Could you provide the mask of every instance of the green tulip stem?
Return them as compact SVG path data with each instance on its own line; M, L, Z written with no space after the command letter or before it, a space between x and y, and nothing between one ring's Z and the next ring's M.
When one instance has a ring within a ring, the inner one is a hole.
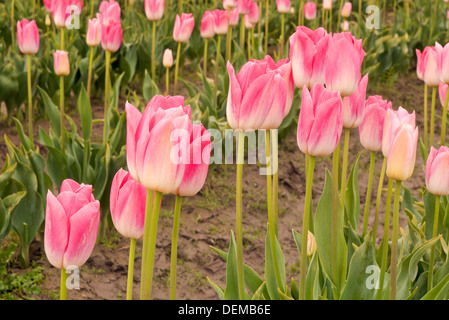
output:
M344 128L344 144L343 159L342 166L341 185L341 189L340 193L342 206L344 212L346 196L347 178L348 155L349 151L349 145L350 129L348 128Z
M430 143L429 145L430 147L434 145L434 138L435 112L436 97L437 89L439 87L433 87L432 90L432 101L431 110L430 129Z
M237 276L238 284L239 300L245 300L245 287L243 265L243 254L242 217L242 182L244 159L244 135L243 131L239 131L238 136L238 143L237 166L236 196L236 220L237 262Z
M29 137L32 149L34 149L34 145L33 124L33 115L32 96L32 92L31 71L31 55L28 54L26 55L27 59L27 79L28 99L28 125Z
M136 239L131 239L130 242L129 261L128 266L127 287L127 292L126 299L128 300L132 300L133 286L134 263L135 257Z
M90 15L88 16L92 19L94 16L94 12L95 0L91 0Z
M87 139L84 140L84 145L83 164L83 180L86 184L88 181L87 182L88 177L89 157L90 147L90 141Z
M179 42L178 41L177 49L177 53L176 62L175 71L174 88L174 92L175 96L177 94L178 84L179 62L180 63L181 45L183 43Z
M213 95L214 101L216 107L218 103L217 101L218 83L219 67L220 63L221 47L221 36L219 33L217 41L217 48L215 65L215 69L214 86L214 97Z
M382 254L381 267L379 281L379 288L377 292L377 300L381 300L382 298L386 269L387 265L388 253L389 231L390 227L390 217L391 201L394 179L389 179L387 195L386 209L385 213L384 224L384 230Z
M284 40L285 34L285 13L282 13L281 18L281 30L280 47L280 58L282 59L284 56Z
M15 0L12 0L11 3L11 17L10 15L11 21L11 38L12 48L15 48L15 41L16 43L15 34L15 28L17 27L16 25L14 15L15 17L14 11L15 13Z
M61 135L60 139L61 143L61 149L64 153L65 147L65 135L64 128L65 130L64 123L65 116L64 105L64 97L65 93L64 84L64 76L60 76L60 127Z
M62 268L61 267L60 292L60 300L67 300L67 288L66 284L67 278L67 274L66 269Z
M303 216L302 235L301 248L300 273L299 300L305 300L306 292L306 284L307 262L307 246L309 227L309 221L310 215L309 213L311 209L312 191L313 178L315 163L315 157L308 155L305 156L308 157L308 162L306 180L306 189L304 209Z
M87 90L87 94L90 100L91 89L92 81L92 74L93 64L94 52L95 48L94 47L90 47L89 65L88 74Z
M362 238L364 238L367 232L368 222L369 213L371 197L373 180L374 171L375 159L376 154L375 151L371 151L370 163L369 172L369 177L366 196L364 212L363 229L362 234Z
M104 109L104 128L103 143L106 144L108 138L109 132L108 110L109 105L110 83L110 68L111 52L107 51L105 51L106 58L105 71L105 88Z
M148 266L147 268L148 260L148 253L150 234L151 223L153 207L153 191L148 189L146 197L146 203L143 241L142 248L142 254L141 277L141 281L140 296L141 300L144 299L149 299L147 286L148 284Z
M169 68L166 68L166 90L165 95L168 96L169 94L169 88L170 84L169 77Z
M358 5L358 13L360 18L362 18L362 0L359 0Z
M239 43L240 49L243 54L244 54L245 38L245 29L244 18L243 14L240 18L240 26Z
M399 221L399 208L400 192L402 183L398 180L396 180L395 192L393 214L393 229L392 236L390 272L390 300L396 300L396 290L397 276L396 272L397 268L398 248Z
M376 245L376 241L378 224L379 220L380 204L385 175L386 171L387 159L388 158L384 157L381 172L379 179L377 193L376 200L375 219L373 229L373 244Z
M445 137L447 117L447 112L449 101L449 91L446 95L444 104L442 120L441 135L440 145L443 146L445 145Z
M226 62L231 61L231 55L232 37L232 26L229 25L228 31L226 35ZM228 9L228 21L230 20L231 14L231 9ZM206 40L207 42L207 39Z
M428 278L427 291L430 291L433 287L433 276L434 270L435 252L435 248L436 244L433 244L431 248L429 266ZM440 196L436 194L435 205L435 209L433 225L433 232L432 237L434 238L437 236L438 230L439 210L440 204Z
M337 34L340 30L341 18L341 13L343 5L344 0L340 0L339 10L338 12L337 29ZM332 18L332 14L330 18L331 20Z
M204 49L203 66L203 72L205 77L207 78L207 73L208 55L208 38L206 38L205 41Z
M424 84L424 128L424 137L425 151L427 155L428 149L428 145L429 147L428 140L428 88L427 84Z
M145 288L143 294L143 300L149 300L151 297L153 281L154 266L154 262L156 245L157 231L159 215L160 208L162 196L161 192L155 192L155 196L153 210L151 217L149 235L147 256L146 267L148 273L146 279L146 284L141 283Z
M265 55L269 54L268 53L268 43L269 25L269 0L266 0L265 5L266 3L265 14L265 44L264 42L265 48ZM242 20L244 20L243 18Z
M338 214L339 204L338 185L339 177L340 155L340 151L341 147L339 142L333 154L332 175L332 215L331 252L331 258L332 264L331 273L332 279L336 279L337 273L337 265L338 250L337 246L338 224L338 220L339 212Z
M153 21L152 28L152 42L151 57L152 61L151 62L152 80L156 83L156 64L155 55L156 37L156 25L157 21Z
M304 24L304 0L301 0L300 2L300 6L298 12L298 26L303 26Z
M176 289L177 267L177 257L178 239L179 233L180 217L182 202L182 196L178 195L177 194L175 202L175 206L173 226L172 241L171 253L170 276L170 300L176 300Z
M276 237L278 237L278 203L279 169L279 161L278 156L279 158L278 141L278 134L277 130L273 130L272 133L272 164L274 173L273 174L273 210L274 224Z

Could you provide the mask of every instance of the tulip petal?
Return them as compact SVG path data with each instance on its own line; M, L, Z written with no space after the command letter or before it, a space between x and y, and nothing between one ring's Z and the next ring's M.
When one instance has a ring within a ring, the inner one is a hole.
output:
M231 63L228 61L227 65L230 81L228 94L226 116L227 116L227 120L231 128L235 129L239 129L239 116L241 105L242 95L242 91L239 83L235 75L234 69Z

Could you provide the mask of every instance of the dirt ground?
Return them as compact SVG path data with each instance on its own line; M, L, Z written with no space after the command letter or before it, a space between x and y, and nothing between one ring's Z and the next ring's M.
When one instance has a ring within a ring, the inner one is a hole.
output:
M235 165L218 165L210 169L206 184L199 195L183 200L178 253L178 276L177 299L219 299L215 292L207 281L208 277L224 287L225 282L226 264L218 255L211 250L211 246L227 251L231 230L235 230ZM305 190L304 156L297 147L295 129L280 143L279 192L279 240L285 257L287 278L299 279L299 255L292 236L292 228L300 233ZM68 299L108 299L125 299L129 242L111 228L107 241L97 244L90 258L81 269L80 290L69 290ZM266 196L266 177L260 175L258 165L245 165L243 178L244 238L244 261L263 277L264 269L264 244L267 220ZM163 199L157 239L153 294L153 299L169 299L169 273L174 197L167 194ZM422 106L423 96L423 85L411 70L408 75L400 77L393 86L369 84L368 95L379 94L393 102L393 108L403 107L417 112L417 122L422 134L423 122ZM37 265L44 267L45 279L41 285L43 293L33 298L40 299L54 299L58 297L60 277L59 270L49 264L43 252L42 242L38 238L31 246L31 257ZM362 152L360 163L359 178L361 206L360 222L362 221L368 175L369 153L363 150L358 140L358 129L351 130L349 164L353 163L358 153ZM331 169L331 158L317 158L313 189L314 205L316 206L323 187L325 167ZM423 162L418 151L414 176L404 184L418 198L420 186L424 183ZM3 135L7 134L15 144L20 141L13 127L0 126L0 167L3 166L6 151ZM137 243L133 297L138 300L140 291L141 243L140 239ZM377 186L382 160L380 153L376 160L374 186ZM374 204L377 187L373 187L369 225L374 222ZM377 238L381 239L383 231L383 214L382 211ZM436 117L435 142L439 140L440 122ZM102 106L94 107L94 118L102 116ZM13 265L10 272L21 272L17 265ZM47 129L49 123L42 121L37 124ZM437 98L437 115L441 113L441 106ZM405 226L405 217L401 216L401 224Z

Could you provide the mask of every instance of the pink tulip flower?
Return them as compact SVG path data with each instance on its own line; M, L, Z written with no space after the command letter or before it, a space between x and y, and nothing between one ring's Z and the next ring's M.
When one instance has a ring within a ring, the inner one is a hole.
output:
M88 20L88 27L86 37L86 42L88 46L93 47L100 45L101 41L101 23L99 19L95 18Z
M445 146L441 146L438 150L432 147L431 148L426 164L425 177L426 185L429 192L435 195L444 196L449 195L449 148Z
M424 81L428 86L435 87L439 85L440 80L438 66L438 55L436 47L426 46L422 53L416 48L417 60L417 72L418 78Z
M327 88L333 91L340 91L341 97L350 96L357 90L358 84L361 78L361 68L365 54L365 52L362 47L362 40L358 40L348 32L349 33L342 33L334 34L329 44L328 50L326 54L325 79Z
M401 128L403 126L407 124L415 128L416 124L416 117L415 112L409 113L403 107L399 107L397 111L393 111L392 109L388 109L385 115L382 138L382 152L384 157L388 157L390 150L392 144L397 133Z
M55 0L43 0L44 5L47 11L51 13L53 10L53 8Z
M237 8L238 2L238 0L223 0L223 8L226 10L231 10Z
M156 21L161 20L163 16L165 3L164 0L145 0L144 5L145 9L145 13L148 20L152 21Z
M292 100L294 87L291 72L291 63L287 60L281 60L276 64L270 56L266 56L264 60L251 60L243 66L236 77L232 63L228 62L227 67L230 79L230 83L227 102L227 119L231 128L244 130L273 129L277 129L290 109Z
M296 87L301 88L305 85L310 89L316 83L325 84L325 66L323 62L325 58L331 38L331 36L327 34L324 28L319 28L315 30L312 30L304 26L296 27L296 30L294 34L290 36L290 51L289 55L292 62L293 77Z
M253 0L238 0L238 6L239 14L241 15L245 15L250 13Z
M304 4L304 16L306 20L314 20L316 17L317 10L316 9L316 5L314 2L310 1Z
M201 28L200 33L201 31L201 37L205 38L206 39L213 38L215 35L215 31L214 27L215 23L215 16L213 12L211 11L205 11L202 18L201 23Z
M449 83L449 44L445 44L444 48L437 42L435 46L437 53L437 66L439 74L439 78L440 82L445 83Z
M70 74L70 64L69 62L68 51L57 50L53 53L54 61L54 70L56 75L61 76L66 76Z
M365 114L362 122L359 127L359 131L360 141L363 147L367 150L377 152L382 150L382 141L384 122L386 113L388 109L392 109L392 103L385 100L380 96L376 95L368 97L365 103Z
M211 152L211 137L202 124L197 125L193 125L193 127L190 139L190 160L186 165L184 174L180 186L175 193L181 196L194 196L201 190L206 180L208 172Z
M239 24L239 20L240 16L238 8L236 8L231 11L231 13L229 22L229 26L232 27L237 26Z
M323 0L323 9L326 10L331 10L332 8L332 0Z
M444 108L445 102L446 97L448 88L448 84L442 83L440 83L439 86L439 96L442 107ZM448 106L448 111L449 109L449 104Z
M396 134L388 152L386 175L391 179L402 181L409 179L413 173L416 159L416 155L418 136L418 128L408 124L404 124Z
M179 42L184 43L188 41L192 33L194 26L195 23L193 15L190 13L191 14L182 13L182 16L176 15L176 18L173 33L173 37L176 42Z
M109 20L107 25L102 23L101 30L101 40L102 48L106 51L113 52L117 52L120 48L122 40L123 31L122 30L121 22L117 20Z
M343 126L343 113L342 100L339 92L326 90L322 84L316 83L310 92L305 85L302 91L302 97L300 113L298 122L297 137L298 146L303 153L313 156L318 156L323 157L332 154L336 148L340 139Z
M179 187L184 175L186 161L174 161L172 153L176 150L188 150L188 141L173 141L172 136L173 132L182 131L191 132L192 128L191 119L191 111L189 106L184 107L184 98L156 95L148 104L143 114L131 104L126 103L127 123L127 162L129 171L132 177L146 188L155 191L165 193L174 193ZM181 157L186 157L186 154L182 154ZM182 144L187 142L187 146Z
M107 1L105 0L101 2L99 9L99 13L98 15L103 25L109 25L111 21L120 21L121 13L121 11L120 6L118 2L113 0Z
M254 27L259 21L259 17L260 13L259 6L257 2L252 2L250 10L250 12L246 15L248 20L248 23L253 25Z
M92 186L78 183L72 180L64 180L61 186L60 193L56 198L49 190L47 196L44 242L45 252L50 263L57 268L61 268L66 269L70 266L81 267L87 260L91 254L96 242L98 230L100 214L100 203L93 198L92 191Z
M219 35L223 35L227 33L229 25L228 12L224 10L216 9L213 12L214 22L213 27L214 25L214 30L215 34Z
M343 18L347 18L351 15L352 7L352 3L350 2L345 2L341 12L341 14Z
M172 50L167 48L168 49L165 49L163 56L163 65L165 68L169 68L173 66L173 55Z
M26 19L17 22L17 36L18 44L20 51L24 54L36 54L39 50L40 40L39 31L35 21L29 21Z
M346 128L358 128L362 121L363 121L365 108L366 92L368 81L368 73L360 80L357 90L350 96L343 98L343 126Z
M276 0L276 4L278 12L281 13L288 13L290 12L291 2L290 0Z
M83 1L77 0L53 0L52 9L53 18L56 26L61 28L65 28L67 21L71 21L68 19L73 12L72 7L77 7L76 10L77 13L81 13L83 6Z
M147 190L139 183L133 179L127 171L120 169L116 174L112 182L110 194L110 210L113 223L118 232L126 238L135 239L139 239L143 238Z

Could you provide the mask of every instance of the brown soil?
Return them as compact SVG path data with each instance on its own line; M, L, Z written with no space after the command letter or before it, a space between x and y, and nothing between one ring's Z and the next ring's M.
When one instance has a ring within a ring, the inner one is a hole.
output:
M183 200L178 255L178 299L218 299L217 295L207 281L207 276L224 287L226 267L225 262L211 250L211 246L227 251L231 230L235 230L235 165L217 165L210 170L207 182L202 191L197 196ZM299 270L299 255L292 237L292 228L300 233L305 190L304 156L297 147L295 130L280 142L279 201L279 239L285 256L287 279L294 277L298 280ZM97 245L88 261L81 269L81 289L69 291L68 299L125 299L128 259L129 241L111 230L108 235L108 240ZM243 226L244 230L244 261L263 277L264 270L264 242L267 222L266 197L266 177L259 175L258 165L245 165L243 178L244 188L243 198L244 212ZM174 196L166 195L163 199L157 242L155 270L155 281L152 298L157 299L169 299L169 273ZM418 127L423 128L422 102L423 98L422 84L411 71L407 76L401 78L391 87L382 84L369 86L369 95L378 94L392 101L395 109L401 106L409 110L416 110ZM44 294L33 297L37 299L54 299L58 295L60 277L59 270L51 266L46 259L41 242L37 240L32 244L31 257L39 265L44 267L46 278L42 286ZM355 128L351 133L349 163L353 163L358 153L362 152L360 163L359 180L361 205L360 226L362 223L366 189L368 178L369 152L363 150L358 140L358 132ZM317 159L313 189L314 204L316 208L323 187L325 167L331 169L331 158ZM420 186L424 184L423 163L418 151L414 176L404 184L418 198ZM15 144L19 143L14 126L0 129L0 165L3 165L6 149L3 138L5 132ZM133 295L136 300L140 296L141 240L137 246ZM381 155L377 156L374 185L377 186L381 165ZM383 233L383 213L381 215L377 238L381 238ZM95 107L94 118L102 116L102 107ZM371 205L369 225L372 225L374 218L374 206ZM439 137L440 126L437 118L435 142ZM377 187L373 187L372 203L375 201ZM48 124L45 120L37 123L47 129ZM20 272L17 266L13 266L10 272ZM405 217L401 216L401 225L405 227ZM442 111L437 99L437 114Z

